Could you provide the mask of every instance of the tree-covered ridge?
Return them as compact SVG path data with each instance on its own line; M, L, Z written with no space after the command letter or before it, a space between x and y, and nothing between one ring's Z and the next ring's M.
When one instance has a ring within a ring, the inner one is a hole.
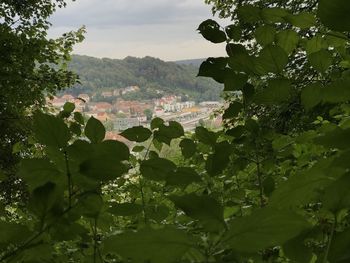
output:
M218 100L221 92L221 88L219 84L209 80L201 78L196 78L198 71L198 67L191 65L185 65L172 62L167 62L151 57L140 58L128 57L122 60L103 58L101 59L85 56L74 55L68 67L80 76L81 85L78 85L71 91L77 94L83 92L94 92L104 90L108 90L136 85L141 87L140 98L148 99L157 96L157 89L166 93L184 95L188 95L190 99L195 99L199 101L212 100Z

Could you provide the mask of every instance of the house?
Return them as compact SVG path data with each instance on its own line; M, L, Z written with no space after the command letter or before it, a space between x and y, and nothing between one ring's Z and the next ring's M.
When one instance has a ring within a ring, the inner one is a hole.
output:
M129 93L140 91L140 88L137 86L129 86L121 90L121 94L123 95Z
M144 111L147 109L151 109L153 108L153 104L142 102L136 101L132 101L118 100L114 105L117 110L126 114L131 114L129 115L135 116L144 115Z
M98 112L96 116L96 119L100 120L101 122L105 122L109 120L110 120L110 119L109 115L105 112Z
M75 99L72 95L68 94L64 95L61 97L61 98L65 100L66 101L73 102L74 98Z
M164 115L165 113L164 109L162 107L156 106L154 109L154 117L159 117Z
M198 104L203 107L213 108L217 108L222 106L222 103L221 103L217 101L205 101Z
M119 131L123 131L130 128L141 125L140 124L140 120L139 122L138 118L117 118L113 120L114 128L115 130Z
M146 122L147 122L147 116L143 115L139 115L141 116L137 116L137 118L139 121L139 123Z
M102 92L101 95L101 96L105 98L110 97L114 96L113 95L113 92L107 91L106 92Z
M85 102L89 102L90 100L90 96L88 94L82 93L84 94L79 94L78 97L79 98L85 101Z
M104 102L99 102L97 103L92 103L89 105L89 109L92 111L99 112L111 112L113 108L113 107L110 103Z

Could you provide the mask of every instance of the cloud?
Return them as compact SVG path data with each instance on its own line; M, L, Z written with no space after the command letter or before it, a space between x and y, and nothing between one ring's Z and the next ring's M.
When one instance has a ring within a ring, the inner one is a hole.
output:
M201 0L79 0L69 4L66 9L59 10L52 19L53 24L57 26L75 26L78 24L84 24L91 27L106 27L134 25L141 25L152 24L150 25L169 23L182 23L205 18L209 15L209 7L204 4Z
M130 55L141 57L149 55L167 60L171 60L212 56L219 56L224 54L224 47L209 43L200 36L195 30L204 19L211 18L210 6L204 4L204 0L78 0L68 4L67 8L58 10L51 20L53 27L50 33L51 36L56 36L64 32L76 29L82 25L86 25L87 29L86 41L75 48L75 53L100 57L123 58Z

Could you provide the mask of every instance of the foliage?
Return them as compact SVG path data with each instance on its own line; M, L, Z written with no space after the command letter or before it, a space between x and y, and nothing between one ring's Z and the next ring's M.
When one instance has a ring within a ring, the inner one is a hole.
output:
M105 58L99 59L91 57L74 55L71 62L69 64L69 68L80 75L81 85L77 85L69 91L78 95L79 93L86 92L90 93L100 91L119 89L136 85L140 87L142 91L123 94L122 97L127 100L147 100L162 97L159 91L165 94L172 94L181 95L190 99L199 101L212 100L218 100L221 90L220 85L210 80L204 79L195 79L198 67L191 64L178 64L174 62L165 62L159 59L150 57L140 58L128 57L122 60Z
M72 49L73 45L83 39L84 27L76 32L70 32L57 39L48 39L46 35L50 24L47 18L58 8L64 7L65 3L61 0L51 1L44 0L36 1L18 1L6 0L0 2L0 76L0 169L5 169L10 179L0 187L2 193L7 191L6 197L10 202L17 193L7 192L18 184L14 174L15 167L19 159L18 154L14 154L11 149L17 144L27 144L31 123L26 117L33 108L41 108L44 102L44 96L52 94L76 83L77 75L66 69L66 62ZM52 65L56 65L55 69Z
M73 114L71 105L66 105L58 117L37 112L34 117L36 156L25 156L18 173L28 185L29 201L25 207L5 206L1 211L0 228L2 235L0 242L0 262L148 262L163 263L182 262L318 262L341 263L350 261L349 248L350 204L349 157L350 111L348 90L350 86L349 67L349 29L345 21L341 26L342 32L332 31L340 25L334 18L339 7L325 0L313 5L301 4L299 8L293 9L294 4L284 5L286 1L258 1L247 3L243 1L233 10L234 24L224 28L211 19L198 26L204 37L214 43L226 42L228 57L210 58L201 65L199 75L210 77L224 85L227 90L227 107L224 111L224 128L219 131L211 131L203 127L197 127L194 133L186 133L179 123L155 118L149 128L136 126L120 134L133 143L132 151L122 142L105 140L105 127L97 120L91 117L86 124ZM179 149L181 159L172 159L167 154L169 149ZM340 7L349 7L347 0L336 0ZM242 40L235 32L238 26L243 31ZM307 11L299 12L303 6ZM247 44L245 37L251 37Z

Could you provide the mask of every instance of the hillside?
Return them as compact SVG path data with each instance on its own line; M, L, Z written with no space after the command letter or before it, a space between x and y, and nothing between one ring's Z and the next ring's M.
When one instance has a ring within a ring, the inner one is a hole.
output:
M218 100L222 87L213 81L208 79L196 77L198 70L198 66L193 65L179 64L172 62L165 62L159 59L148 57L143 58L127 57L123 60L106 58L100 59L87 56L73 55L69 68L79 74L81 83L69 91L76 94L83 92L105 91L133 85L138 85L142 90L134 94L127 94L134 97L129 99L149 99L159 96L159 90L166 94L179 94L198 101L209 100Z
M204 59L195 59L183 60L173 61L176 63L180 65L192 65L198 67L200 66L202 62L206 60L207 59L202 58Z

